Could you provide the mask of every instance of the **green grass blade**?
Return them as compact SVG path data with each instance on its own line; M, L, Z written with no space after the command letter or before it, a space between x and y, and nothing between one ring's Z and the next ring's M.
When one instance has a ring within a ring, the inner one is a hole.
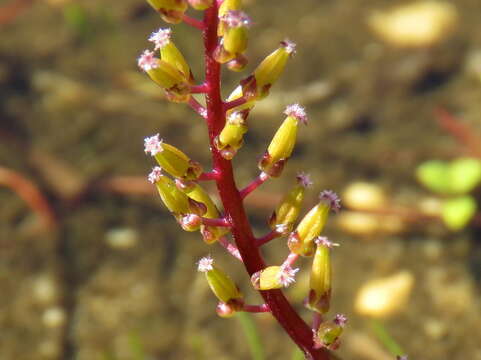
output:
M240 323L243 331L245 335L251 355L253 360L265 360L264 352L263 348L255 323L252 318L248 313L243 312L239 312L236 316Z
M385 347L389 352L395 356L400 356L406 354L401 347L393 338L388 332L386 328L380 321L376 320L372 320L370 324L372 329L374 333L378 339Z

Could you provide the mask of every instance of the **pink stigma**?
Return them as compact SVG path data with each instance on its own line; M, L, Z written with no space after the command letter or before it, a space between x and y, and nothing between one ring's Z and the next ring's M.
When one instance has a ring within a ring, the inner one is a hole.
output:
M170 41L172 31L169 27L164 29L160 29L155 32L152 33L148 39L148 40L152 42L156 45L155 46L154 50L161 49L167 45Z
M284 112L284 114L288 116L293 117L299 121L300 121L305 125L307 125L308 119L306 114L305 109L298 104L296 104L298 103L287 106Z
M306 173L302 172L301 172L297 174L296 178L298 183L305 188L311 187L313 183L310 178L310 175Z
M249 27L251 23L251 19L249 17L245 12L236 10L231 10L221 18L222 21L226 23L229 28Z
M150 137L146 137L144 140L144 149L145 153L150 153L151 156L155 156L155 155L163 150L162 145L163 140L159 139L159 134L157 134Z
M342 327L344 327L348 320L346 316L343 314L336 314L334 321L334 323Z
M324 246L328 248L333 248L331 247L340 246L338 245L340 244L331 242L328 238L323 236L320 236L315 239L315 243L319 246Z
M144 50L144 51L140 56L137 61L139 68L143 70L144 71L148 71L154 69L158 67L158 59L155 57L153 52L149 50Z
M154 167L148 176L148 180L153 184L154 184L159 181L162 175L162 168L158 166Z
M290 265L286 264L287 265L282 265L278 275L279 277L279 281L284 287L288 287L290 284L295 282L295 277L296 273L300 270L297 268L293 269Z
M282 47L284 47L288 54L290 55L294 55L296 52L296 44L288 39L285 39L280 43Z
M214 262L211 256L208 256L201 258L198 263L198 271L201 272L207 272L213 270L213 262Z
M319 198L321 202L323 202L327 203L334 212L338 212L339 211L341 206L340 204L340 200L338 196L334 191L330 190L325 190L320 193Z

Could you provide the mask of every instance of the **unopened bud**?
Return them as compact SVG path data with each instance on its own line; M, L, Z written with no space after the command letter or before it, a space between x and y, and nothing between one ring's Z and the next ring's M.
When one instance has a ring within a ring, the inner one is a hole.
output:
M202 168L199 163L192 161L187 155L177 148L171 145L165 143L159 138L159 134L155 135L144 139L144 148L146 153L150 153L151 156L154 156L159 165L170 175L188 180L197 179L202 172Z
M307 117L303 108L297 104L293 104L286 108L285 113L287 116L275 134L267 150L261 159L258 165L259 169L274 177L280 176L283 167L291 155L296 142L298 126L299 121L307 124Z
M327 221L329 210L337 211L340 207L340 200L334 192L327 190L322 192L319 197L320 202L307 213L298 225L295 231L291 233L288 239L288 245L290 250L295 253L302 256L313 256L315 246L314 239L320 235Z
M274 229L281 224L287 227L288 231L292 231L292 227L298 216L301 208L304 197L306 187L310 186L311 182L307 174L299 174L297 177L298 184L292 188L290 192L285 196L270 217L269 222L271 229Z
M159 12L163 20L169 23L180 23L184 14L188 7L186 0L146 0L155 10Z
M278 289L284 287L288 287L291 283L295 282L295 275L299 270L298 268L294 269L288 264L286 264L279 266L270 266L258 272L254 273L251 277L251 282L256 290L267 290Z
M314 334L313 338L315 347L318 348L326 348L330 350L336 350L340 345L340 336L347 321L347 319L343 314L338 314L333 321L327 321L322 323Z
M236 153L238 149L242 146L243 142L243 135L248 131L247 122L245 118L245 113L241 112L234 112L229 115L225 125L218 137L216 137L215 141L216 149L221 150L225 149L230 151L228 152L224 152L227 156L228 161L232 158L231 155Z
M330 255L330 248L334 246L339 245L329 241L326 237L319 237L314 241L317 245L313 260L310 277L310 289L306 305L310 310L318 312L322 314L328 312L330 304L332 277L332 273Z
M188 0L189 3L194 9L199 10L205 10L213 5L213 0Z
M220 269L214 265L213 259L210 257L203 257L198 264L198 271L204 272L209 285L216 297L222 302L231 306L233 306L237 309L243 304L243 297L236 285L229 276Z

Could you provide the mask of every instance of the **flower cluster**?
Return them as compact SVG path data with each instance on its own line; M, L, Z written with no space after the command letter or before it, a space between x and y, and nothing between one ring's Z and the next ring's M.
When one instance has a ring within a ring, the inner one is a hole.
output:
M163 89L169 101L185 103L207 121L212 159L212 170L204 171L203 167L178 148L165 142L156 134L144 139L144 152L153 157L157 163L147 179L155 185L164 204L185 231L199 231L207 244L218 243L236 258L244 263L254 289L259 290L266 303L258 305L247 305L238 287L228 275L216 265L212 256L203 257L198 263L198 270L204 274L212 291L219 301L216 312L223 317L229 317L239 311L270 312L311 359L329 359L328 351L339 347L339 337L347 320L345 316L339 314L331 321L315 321L311 328L300 318L279 289L292 285L300 269L293 266L300 256L312 258L309 287L304 304L318 320L329 311L331 295L331 249L337 245L322 235L330 213L340 210L340 200L333 191L325 190L320 193L318 202L299 219L306 191L313 184L308 174L299 172L292 188L284 195L267 222L270 228L264 237L255 238L244 210L243 199L268 180L279 177L294 151L300 124L307 125L308 117L304 108L297 103L286 106L284 117L257 165L260 173L251 183L240 190L235 183L231 161L244 144L244 134L249 130L248 119L257 102L265 98L283 72L290 57L295 53L296 45L290 40L281 41L279 47L265 57L249 76L244 77L224 101L220 94L220 68L224 63L231 71L242 71L247 63L245 53L251 20L242 8L241 0L147 0L168 23L184 22L203 31L206 64L204 82L196 83L187 61L173 42L171 28L162 28L152 33L148 39L154 46L153 50L144 50L138 59L138 66ZM269 241L285 237L286 258L281 264L267 266L258 249ZM223 210L219 208L209 193L199 184L208 180L216 182ZM190 17L186 13L189 7L204 12L203 21ZM206 95L205 105L198 101L192 94Z

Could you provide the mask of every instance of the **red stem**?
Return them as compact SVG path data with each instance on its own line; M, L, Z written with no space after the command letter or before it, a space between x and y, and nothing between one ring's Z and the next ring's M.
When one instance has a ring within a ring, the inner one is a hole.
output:
M268 178L266 174L262 172L259 176L255 178L252 182L243 189L240 191L240 195L242 199L243 199L253 191L256 189L265 182Z
M214 145L214 139L221 131L225 123L225 115L220 90L220 82L221 66L211 57L217 44L218 6L216 1L213 6L205 11L204 20L205 72L205 77L209 90L206 96L208 115L207 120L213 164L213 168L220 172L220 176L216 183L226 216L232 223L232 233L249 275L261 270L266 266L260 254L242 203L242 199L234 180L231 162L221 156ZM326 349L314 349L312 330L295 311L280 290L259 291L273 315L291 338L309 358L316 360L329 360L329 354Z
M182 18L182 19L185 23L194 27L201 30L204 30L204 24L203 22L189 16L184 14Z
M241 97L225 103L224 104L224 110L227 111L233 108L243 105L247 102L247 99L243 97Z
M231 225L227 219L223 218L201 218L202 222L203 225L217 227L230 227Z
M246 312L255 313L270 312L269 306L266 304L262 304L260 305L244 305L242 309L242 311Z
M256 245L259 247L269 242L274 239L282 236L282 234L275 230L271 230L270 232L265 235L261 237L256 240Z

